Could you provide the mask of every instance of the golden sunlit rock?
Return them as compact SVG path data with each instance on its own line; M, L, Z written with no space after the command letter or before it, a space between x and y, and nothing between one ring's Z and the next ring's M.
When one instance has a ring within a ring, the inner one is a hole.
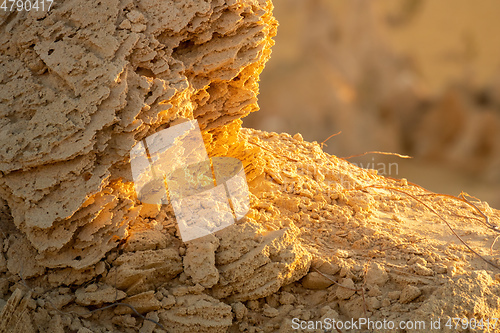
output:
M11 14L0 9L0 301L0 332L144 332L292 332L297 321L346 321L363 317L381 321L429 320L427 316L483 318L499 318L497 260L488 251L497 234L485 227L483 211L494 225L500 220L500 213L483 202L436 195L410 182L388 178L323 152L322 145L305 141L301 135L277 134L241 127L241 118L257 110L258 77L269 57L277 27L270 0L208 0L204 1L134 0L67 0L54 3L49 12L24 11ZM179 222L195 224L204 219L219 222L210 233L185 241ZM153 147L154 140L167 141L166 131L180 124L198 124L200 129L190 138L189 131L171 137L168 145ZM338 95L347 103L356 98L355 88L336 81ZM491 264L475 256L449 231L450 226ZM190 210L178 211L188 201Z

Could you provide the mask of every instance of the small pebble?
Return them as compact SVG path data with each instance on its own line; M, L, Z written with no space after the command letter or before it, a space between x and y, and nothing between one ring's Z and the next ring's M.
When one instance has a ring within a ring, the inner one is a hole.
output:
M296 133L293 137L295 140L299 140L297 141L303 142L303 138L301 134L300 133Z
M409 285L405 287L401 293L399 300L400 303L405 304L406 304L414 300L421 295L421 291L418 287L410 285Z

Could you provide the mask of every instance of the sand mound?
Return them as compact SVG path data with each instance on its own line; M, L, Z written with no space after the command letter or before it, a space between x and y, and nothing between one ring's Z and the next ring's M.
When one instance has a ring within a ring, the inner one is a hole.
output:
M179 241L172 219L169 205L150 213L148 218L139 218L129 230L130 237L91 269L78 271L65 269L47 271L43 277L22 280L12 267L12 253L22 250L18 242L21 237L11 231L4 243L2 290L4 297L15 291L3 308L2 320L6 325L31 332L43 331L114 332L163 332L157 325L142 318L125 305L106 306L117 303L131 305L141 314L160 323L169 332L289 332L300 323L334 320L349 321L360 318L383 322L421 321L427 325L416 332L427 332L432 321L441 320L442 332L456 332L455 322L450 329L444 324L457 317L494 322L498 315L500 285L495 270L464 247L435 213L446 219L458 234L485 257L498 265L499 261L489 255L489 246L496 236L485 227L480 214L464 202L447 197L435 196L404 181L387 179L323 152L317 144L302 141L300 137L242 129L238 140L259 149L252 162L263 171L250 182L252 208L246 218L220 232L186 244ZM484 203L475 203L494 222L500 220L500 213ZM495 332L491 325L480 332ZM89 310L104 308L89 315Z
M354 320L358 318L395 321L422 320L427 326L416 331L427 332L431 321L440 319L444 331L457 332L444 326L453 317L482 319L484 332L495 332L500 286L492 266L474 256L449 232L440 215L474 248L492 261L488 249L496 236L484 226L483 216L469 204L449 197L435 196L402 180L387 179L323 152L319 144L304 142L300 135L268 133L240 128L241 117L256 109L257 79L268 56L276 26L269 1L234 1L182 2L143 0L139 1L66 1L55 4L49 13L24 12L0 15L1 106L0 111L0 237L0 332L288 332L299 326L310 328L308 321ZM222 231L185 244L181 241L171 205L150 205L138 202L130 175L129 152L134 144L151 134L190 119L198 119L209 156L231 156L243 161L251 194L251 208L246 217ZM475 203L495 224L500 214L482 202Z

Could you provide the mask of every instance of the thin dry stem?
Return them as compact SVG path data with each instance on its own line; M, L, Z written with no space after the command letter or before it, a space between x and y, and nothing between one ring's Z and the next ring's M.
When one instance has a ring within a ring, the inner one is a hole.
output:
M326 140L327 141L333 137L338 135L342 133L342 131L340 131L336 133L331 135L323 141L320 144L321 149L323 149L323 146L329 146L326 144Z
M347 157L341 157L342 159L347 160L351 158L364 156L368 154L375 154L384 155L395 156L406 159L410 159L414 157L406 155L395 153L389 152L373 151L369 151L361 154L352 155Z
M455 231L451 226L448 221L441 216L438 212L431 207L415 196L407 192L397 188L380 185L371 185L363 188L374 188L385 189L395 191L406 195L412 198L424 206L440 218L446 225L459 241L478 257L487 263L496 268L500 270L500 268L496 265L482 256L469 246ZM450 195L442 195L448 197L455 198L461 200L460 198L457 198ZM489 225L489 219L485 222ZM486 215L481 212L484 216ZM469 202L465 200L464 202ZM475 208L480 210L477 207ZM476 205L471 205L474 206Z

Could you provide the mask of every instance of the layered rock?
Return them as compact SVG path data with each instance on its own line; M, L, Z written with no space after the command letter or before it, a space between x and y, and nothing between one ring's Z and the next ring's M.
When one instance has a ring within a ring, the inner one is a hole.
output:
M98 1L68 1L55 3L49 13L39 12L0 13L0 84L0 236L0 331L47 332L217 332L289 330L291 318L318 319L326 316L344 320L365 315L364 308L382 319L394 313L409 313L425 300L434 308L432 283L441 284L443 272L456 272L450 263L466 252L458 248L446 248L450 242L415 245L421 232L402 220L416 217L438 229L427 208L388 188L399 188L425 199L429 193L404 181L389 180L323 152L320 145L303 141L303 137L241 129L239 118L256 109L257 78L269 54L276 27L270 1ZM203 238L182 243L172 205L143 204L137 199L130 173L129 151L137 142L154 133L190 119L198 119L209 156L232 156L243 162L250 193L250 212L235 224ZM478 294L497 290L483 285L494 283L488 272L480 276L478 288L446 288ZM438 211L451 216L467 216L460 203L449 203ZM447 308L447 315L456 317L471 309L471 302L455 302L461 309ZM476 203L496 220L499 214L482 203ZM495 318L497 311L487 303L484 312ZM471 217L466 226L479 228L482 224ZM389 306L394 303L387 315L376 309ZM361 266L373 262L365 271Z
M0 13L1 38L0 69L1 96L0 119L0 195L7 203L15 224L27 238L38 254L37 260L45 267L72 267L80 270L95 264L129 234L129 227L137 219L140 208L133 189L128 161L130 149L138 141L159 130L189 119L197 119L204 133L209 149L214 147L218 136L224 137L218 146L223 147L228 140L226 131L231 130L234 138L239 126L238 119L256 109L257 80L264 63L268 59L276 24L271 15L272 4L268 1L206 1L202 2L144 1L110 1L67 1L55 3L49 11ZM219 149L227 153L227 146Z

